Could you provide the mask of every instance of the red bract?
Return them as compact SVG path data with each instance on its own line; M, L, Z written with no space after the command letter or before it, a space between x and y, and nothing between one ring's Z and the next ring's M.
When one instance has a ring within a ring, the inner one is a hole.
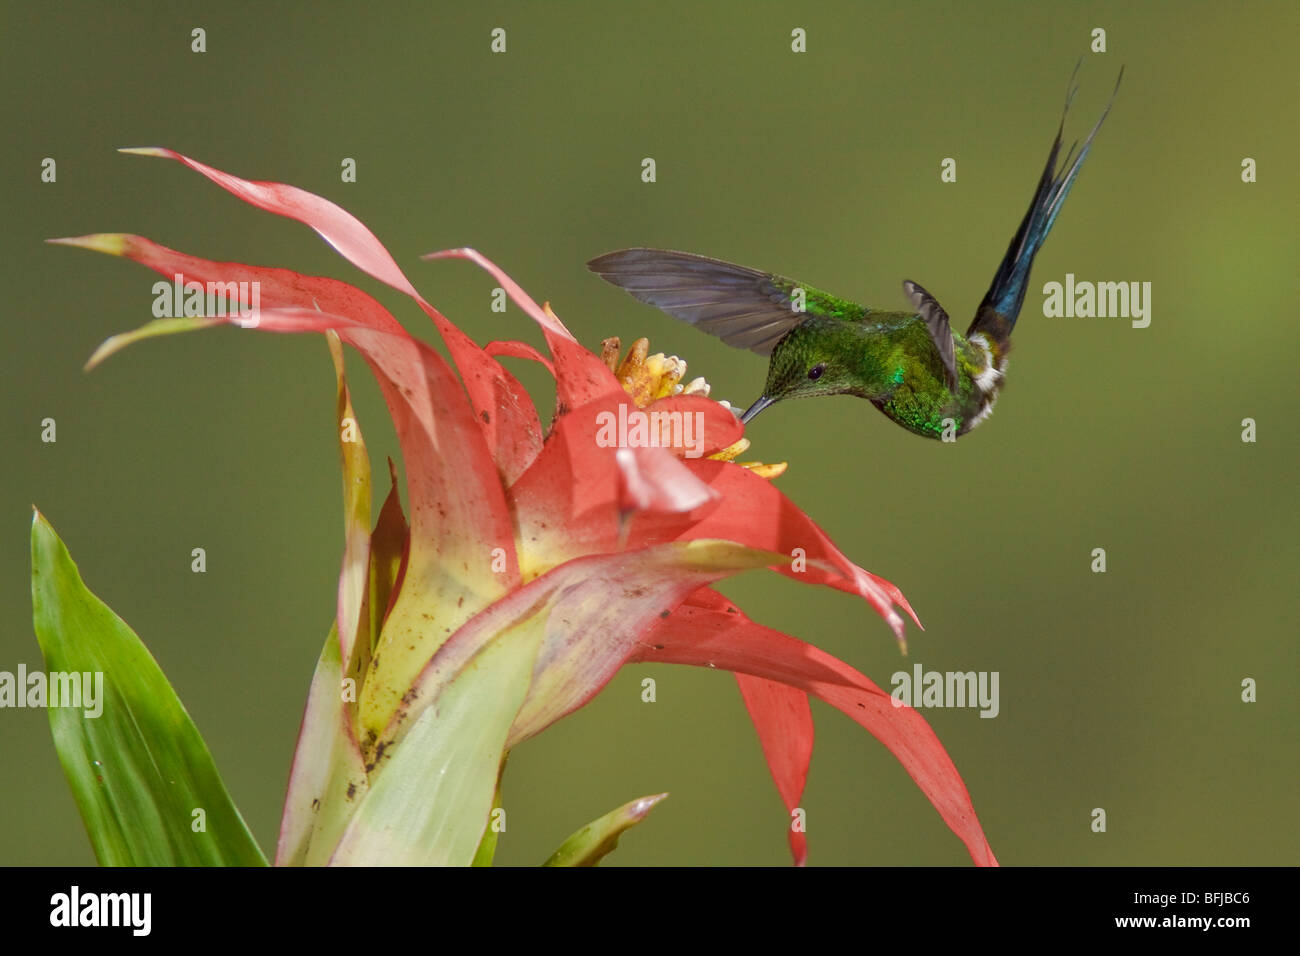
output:
M362 448L343 446L348 535L339 589L336 657L327 646L314 684L286 803L279 862L399 862L373 848L404 853L400 861L465 862L483 830L495 783L482 749L508 749L591 699L628 661L659 661L734 670L783 802L793 812L802 796L814 739L808 693L847 713L893 752L979 864L995 864L961 779L927 722L844 663L809 645L751 622L708 585L739 571L766 567L805 583L825 584L863 597L902 641L904 624L895 606L916 619L897 587L853 564L808 517L764 478L732 462L703 457L735 444L744 430L728 407L697 394L661 398L643 411L691 415L701 424L695 457L678 447L612 447L596 438L602 423L629 407L629 396L611 370L494 264L472 249L451 250L426 258L465 258L486 271L542 330L551 358L518 341L479 346L421 297L383 246L360 221L329 201L286 184L244 181L166 149L133 151L178 160L253 206L308 224L356 267L412 298L434 323L455 362L455 372L432 347L411 337L375 299L346 283L284 270L196 259L133 235L103 234L56 241L123 256L184 282L258 283L258 330L332 332L362 355L379 381L403 451L410 516L408 531L392 496L373 535L369 534L369 467ZM472 714L474 698L459 683L514 653L526 669L506 708L472 755L448 756L448 768L469 767L460 793L471 818L438 822L466 835L428 838L439 851L393 851L439 831L423 817L409 834L392 830L393 775L435 737L438 711ZM536 359L556 377L556 418L544 432L529 396L495 356ZM234 319L165 319L104 343L91 364L135 339ZM359 698L339 704L333 682L353 675L360 685ZM350 403L339 357L340 422L350 418ZM789 839L796 862L805 861L805 834L793 827Z

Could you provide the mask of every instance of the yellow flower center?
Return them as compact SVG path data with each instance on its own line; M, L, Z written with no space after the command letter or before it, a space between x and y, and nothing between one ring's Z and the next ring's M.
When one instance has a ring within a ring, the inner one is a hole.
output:
M604 339L601 348L601 358L623 387L638 408L643 408L657 400L676 395L710 396L710 386L704 378L698 377L682 385L688 364L678 356L666 356L662 353L649 354L648 338L639 338L634 342L620 362L621 343L618 337ZM775 478L785 472L789 463L735 462L764 478ZM733 461L750 447L749 440L743 437L735 443L709 456L712 460ZM724 401L723 406L730 408L730 404Z

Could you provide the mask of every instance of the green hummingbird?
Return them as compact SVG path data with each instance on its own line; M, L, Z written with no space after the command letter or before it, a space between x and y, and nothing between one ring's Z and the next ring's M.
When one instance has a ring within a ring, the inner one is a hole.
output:
M841 394L864 397L894 422L923 437L946 438L968 432L989 417L1005 378L1011 334L1023 303L1034 257L1043 244L1118 92L1122 69L1110 101L1075 156L1076 142L1056 172L1066 114L1077 88L1072 76L1060 125L1030 205L964 337L952 331L948 314L932 294L910 279L902 284L913 311L877 311L781 276L698 255L661 249L631 248L608 253L588 262L589 269L637 298L730 344L771 358L762 395L740 417L745 424L771 405L785 399Z

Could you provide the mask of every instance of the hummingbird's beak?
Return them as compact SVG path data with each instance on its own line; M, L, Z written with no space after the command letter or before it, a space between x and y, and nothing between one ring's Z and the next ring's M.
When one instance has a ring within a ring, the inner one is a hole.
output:
M760 396L740 417L741 424L747 424L762 411L774 403L775 400L764 396Z

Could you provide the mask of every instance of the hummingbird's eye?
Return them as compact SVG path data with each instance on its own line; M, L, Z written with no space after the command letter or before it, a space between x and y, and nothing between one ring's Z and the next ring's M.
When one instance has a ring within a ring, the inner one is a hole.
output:
M815 381L821 377L825 370L825 363L819 363L811 368L808 373L808 379Z

